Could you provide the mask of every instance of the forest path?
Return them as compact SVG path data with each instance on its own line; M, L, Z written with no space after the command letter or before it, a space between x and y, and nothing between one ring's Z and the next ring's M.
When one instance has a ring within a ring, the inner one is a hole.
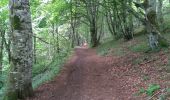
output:
M35 92L35 97L28 100L143 100L139 98L134 98L132 93L126 88L125 87L130 85L130 83L127 83L120 78L119 75L115 75L112 71L111 72L113 64L119 63L118 58L113 56L114 57L102 57L97 55L95 50L93 49L81 48L76 48L74 54L64 67L64 68L61 72L54 80L47 83L46 83L38 88ZM129 78L125 77L126 81L127 80Z

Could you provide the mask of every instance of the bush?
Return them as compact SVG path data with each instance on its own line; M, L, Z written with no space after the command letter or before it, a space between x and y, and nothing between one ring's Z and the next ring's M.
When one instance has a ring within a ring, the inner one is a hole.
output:
M42 62L34 66L33 71L33 76L34 74L33 81L33 88L36 88L43 83L53 79L59 72L61 69L64 63L67 59L69 56L72 50L70 50L70 52L64 53L63 52L59 54L56 54L56 55L50 63L46 64Z

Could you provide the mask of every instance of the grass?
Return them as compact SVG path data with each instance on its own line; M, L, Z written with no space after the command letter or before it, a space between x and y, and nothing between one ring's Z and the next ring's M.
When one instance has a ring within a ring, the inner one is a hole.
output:
M127 49L133 52L144 52L148 50L149 48L149 47L146 40L147 40L146 36L142 35L135 37L134 40L130 41L118 40L113 40L106 42L102 44L98 47L97 48L97 53L102 56L104 56L108 54L120 56L127 54L126 49ZM114 52L111 51L114 49Z
M144 89L143 87L140 88L138 93L135 95L140 95L145 93L146 95L150 97L154 95L155 91L158 91L160 89L160 85L156 84L148 84L150 85L146 88L148 89Z
M141 88L139 91L138 95L143 94L143 93L148 94L146 95L150 97L154 95L154 92L160 89L160 85L156 84L149 84L148 88L147 89Z
M120 40L117 41L117 40L106 41L108 42L103 43L98 47L97 48L97 53L100 55L104 56L108 54L111 54L120 56L126 54L125 49L124 47L128 48L128 50L132 52L136 52L145 53L150 51L151 52L156 52L160 50L160 48L156 49L158 50L151 51L150 46L149 48L148 40L146 35L141 35L134 37L134 39L130 41L125 41L127 42ZM165 33L167 34L163 34L165 38L169 41L170 41L170 39L167 37L170 37L170 33ZM162 47L161 51L162 50L166 52L167 51L167 47ZM114 52L110 53L110 50L113 50L114 48Z
M145 52L149 50L150 49L146 42L142 42L142 43L134 45L129 47L130 50L134 52Z
M116 53L118 55L122 55L123 54L123 50L124 49L120 48L121 41L120 40L116 41L118 40L113 40L106 42L97 47L97 51L98 55L104 56L108 54L110 53L108 52L110 52L112 48L116 49L114 53Z

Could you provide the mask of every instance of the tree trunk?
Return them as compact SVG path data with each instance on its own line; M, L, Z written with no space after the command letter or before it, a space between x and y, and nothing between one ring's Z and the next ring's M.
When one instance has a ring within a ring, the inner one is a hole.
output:
M95 47L99 45L99 43L100 39L99 41L97 36L98 36L97 30L98 31L97 23L98 19L99 7L99 1L97 0L84 0L82 1L86 6L85 5L86 9L85 7L87 14L87 16L86 17L89 22L90 26L89 28L90 28L91 43L91 47Z
M90 22L90 27L91 39L91 43L92 47L94 47L98 46L99 43L98 42L97 35L96 22L94 18L91 24Z
M123 2L122 5L122 17L123 21L122 28L123 35L125 40L129 40L133 38L132 31L133 25L132 21L133 23L132 18L132 17L129 13L129 16L127 16L128 14L126 7L126 5L132 6L132 1L130 0L131 1L123 0L125 1L121 1Z
M0 33L1 34L0 39L0 75L2 74L2 70L3 66L2 68L3 62L3 55L4 45L4 41L5 31L2 30Z
M163 0L158 0L157 12L157 16L158 24L160 29L159 29L162 33L163 29L163 24L162 26L163 20L163 15L162 10L163 4Z
M33 36L34 42L34 64L38 63L37 62L36 56L37 58L36 53L36 34L34 32L34 38Z
M144 8L145 12L145 18L143 18L141 14L138 13L129 6L127 6L128 11L141 21L146 27L147 32L149 35L148 34L149 42L150 46L153 51L155 49L158 48L158 46L162 46L165 47L169 46L168 42L167 41L161 34L159 30L159 26L158 24L156 14L157 16L155 6L152 7L152 5L156 5L151 3L157 3L155 2L150 2L147 0L145 0L144 3L148 3L145 5L151 5L149 6L144 6L147 8Z
M72 29L71 34L71 43L72 41L71 45L72 49L74 47L76 43L75 44L76 40L76 36L75 31L76 25L75 27L76 23L76 15L74 15L73 10L74 10L73 7L73 0L69 1L71 2L71 7L70 11L71 15L71 31Z
M147 20L146 26L147 32L150 34L148 36L149 40L149 44L152 50L156 49L157 47L158 49L158 35L155 29L154 31L155 26L156 27L158 27L157 19L156 15L157 17L156 10L156 1L154 0L149 0L148 5L152 6L150 7L148 7L145 12L146 12L146 16Z
M4 100L12 100L25 99L26 97L33 96L32 80L32 76L33 56L33 42L32 35L33 37L31 21L31 16L30 9L29 0L10 0L9 6L10 8L10 22L11 29L12 31L10 35L11 35L11 62L9 76L6 94Z
M59 40L59 36L58 25L56 26L56 30L55 30L57 35L56 39L57 37L57 42L56 40L57 44L56 47L57 45L57 53L60 53L60 47Z

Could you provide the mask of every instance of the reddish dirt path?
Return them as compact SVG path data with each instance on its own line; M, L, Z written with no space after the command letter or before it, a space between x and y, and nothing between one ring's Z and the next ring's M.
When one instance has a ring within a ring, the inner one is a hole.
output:
M113 73L109 70L111 70L114 63L117 62L119 63L118 58L110 57L101 57L97 55L96 54L95 50L91 49L81 48L77 48L76 50L75 48L75 53L73 56L64 67L64 68L61 72L54 80L44 84L44 85L40 86L36 91L35 89L35 97L28 100L143 100L143 99L132 96L134 95L128 90L129 89L124 87L125 85L128 86L132 84L121 80L126 79L128 80L126 76L123 78L118 77L120 76L113 75Z

